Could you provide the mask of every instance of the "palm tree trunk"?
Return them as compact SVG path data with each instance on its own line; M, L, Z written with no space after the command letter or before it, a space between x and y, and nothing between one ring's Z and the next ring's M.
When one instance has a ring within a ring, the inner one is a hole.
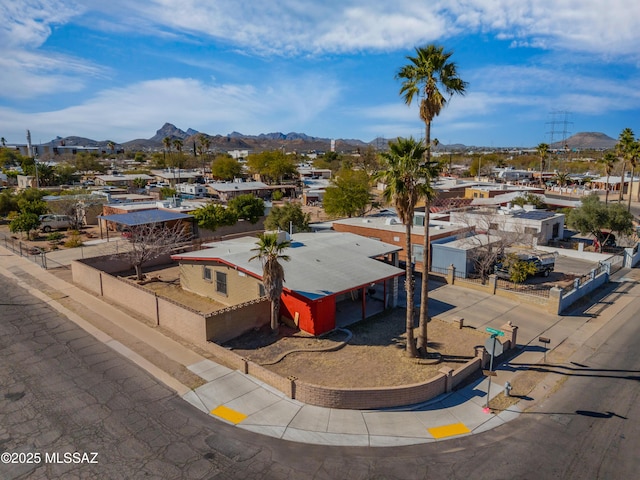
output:
M631 163L631 168L630 172L631 172L630 182L628 194L628 212L630 212L631 205L632 191L633 187L634 175L635 165Z
M609 175L607 175L606 180L606 187L605 200L605 204L608 204L609 192Z
M271 316L270 321L271 325L271 330L274 335L277 335L279 332L279 312L280 302L279 298L271 302Z
M430 216L429 207L429 203L425 201L425 230L423 248L422 277L419 323L417 346L421 355L427 356L428 352L428 340L427 336L428 330L428 283L430 267L430 245L429 222Z
M406 355L410 357L417 357L417 352L414 337L414 284L412 264L411 231L411 222L413 221L412 214L406 226L406 238L405 242L406 262L405 280L406 300L407 304L406 305Z
M423 253L422 272L421 293L417 347L420 354L424 356L428 355L428 340L427 336L428 330L428 281L430 268L429 253L430 242L429 227L430 212L429 211L429 200L425 197L425 230L423 240ZM429 164L431 157L430 132L430 123L428 120L425 124L426 160L427 164ZM427 182L431 179L425 179Z
M623 193L624 188L625 168L626 166L623 162L622 166L621 179L620 186L618 203L622 203L622 202L624 198Z

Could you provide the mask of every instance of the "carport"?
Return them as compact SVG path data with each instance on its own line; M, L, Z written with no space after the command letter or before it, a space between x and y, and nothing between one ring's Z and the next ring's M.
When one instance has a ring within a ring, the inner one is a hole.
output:
M103 239L105 230L107 241L109 238L109 231L121 232L128 228L144 225L159 225L171 227L179 222L187 224L188 231L195 237L197 236L197 224L194 217L191 215L165 210L151 210L137 211L129 213L97 216L100 229L100 238Z

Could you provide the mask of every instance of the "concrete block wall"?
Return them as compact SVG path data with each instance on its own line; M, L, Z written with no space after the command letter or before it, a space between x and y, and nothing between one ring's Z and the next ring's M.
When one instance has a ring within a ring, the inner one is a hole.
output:
M206 323L203 315L193 311L184 308L180 305L160 297L156 297L158 304L158 317L157 324L162 327L170 330L188 341L198 345L203 345L206 341Z
M402 386L381 388L339 389L315 385L295 380L295 399L308 404L329 408L354 409L372 409L414 404L424 402L446 392L446 376L441 373L424 383Z
M477 357L472 360L468 362L464 365L455 370L452 375L452 388L455 388L459 385L470 375L481 369L482 365L482 357Z
M252 329L261 327L270 323L270 303L266 297L241 304L233 308L229 308L215 312L206 317L206 330L205 337L207 340L221 343L228 341Z

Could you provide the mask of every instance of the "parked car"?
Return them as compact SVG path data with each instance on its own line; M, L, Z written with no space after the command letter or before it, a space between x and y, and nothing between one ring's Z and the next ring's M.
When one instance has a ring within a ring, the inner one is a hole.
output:
M50 232L53 230L58 230L71 228L74 224L73 219L67 215L46 214L39 217L40 223L40 228L44 233Z
M533 263L536 268L535 275L543 275L544 277L548 277L555 267L555 255L551 253L539 252L534 253L520 253L516 254L519 260ZM498 278L507 279L511 279L511 274L510 267L501 262L495 265L494 270L495 273Z
M606 247L616 247L616 238L614 234L606 231L601 231L599 235L597 235L597 240L600 245Z

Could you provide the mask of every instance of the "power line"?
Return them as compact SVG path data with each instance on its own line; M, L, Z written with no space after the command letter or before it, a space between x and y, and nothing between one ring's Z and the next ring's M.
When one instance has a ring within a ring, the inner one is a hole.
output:
M546 122L546 125L550 125L551 130L546 132L547 135L550 135L549 144L552 145L558 141L562 141L562 148L566 144L567 136L572 132L568 131L568 126L574 123L569 121L571 112L558 110L559 111L553 111L548 114L551 116L551 121ZM562 137L557 141L558 136Z

